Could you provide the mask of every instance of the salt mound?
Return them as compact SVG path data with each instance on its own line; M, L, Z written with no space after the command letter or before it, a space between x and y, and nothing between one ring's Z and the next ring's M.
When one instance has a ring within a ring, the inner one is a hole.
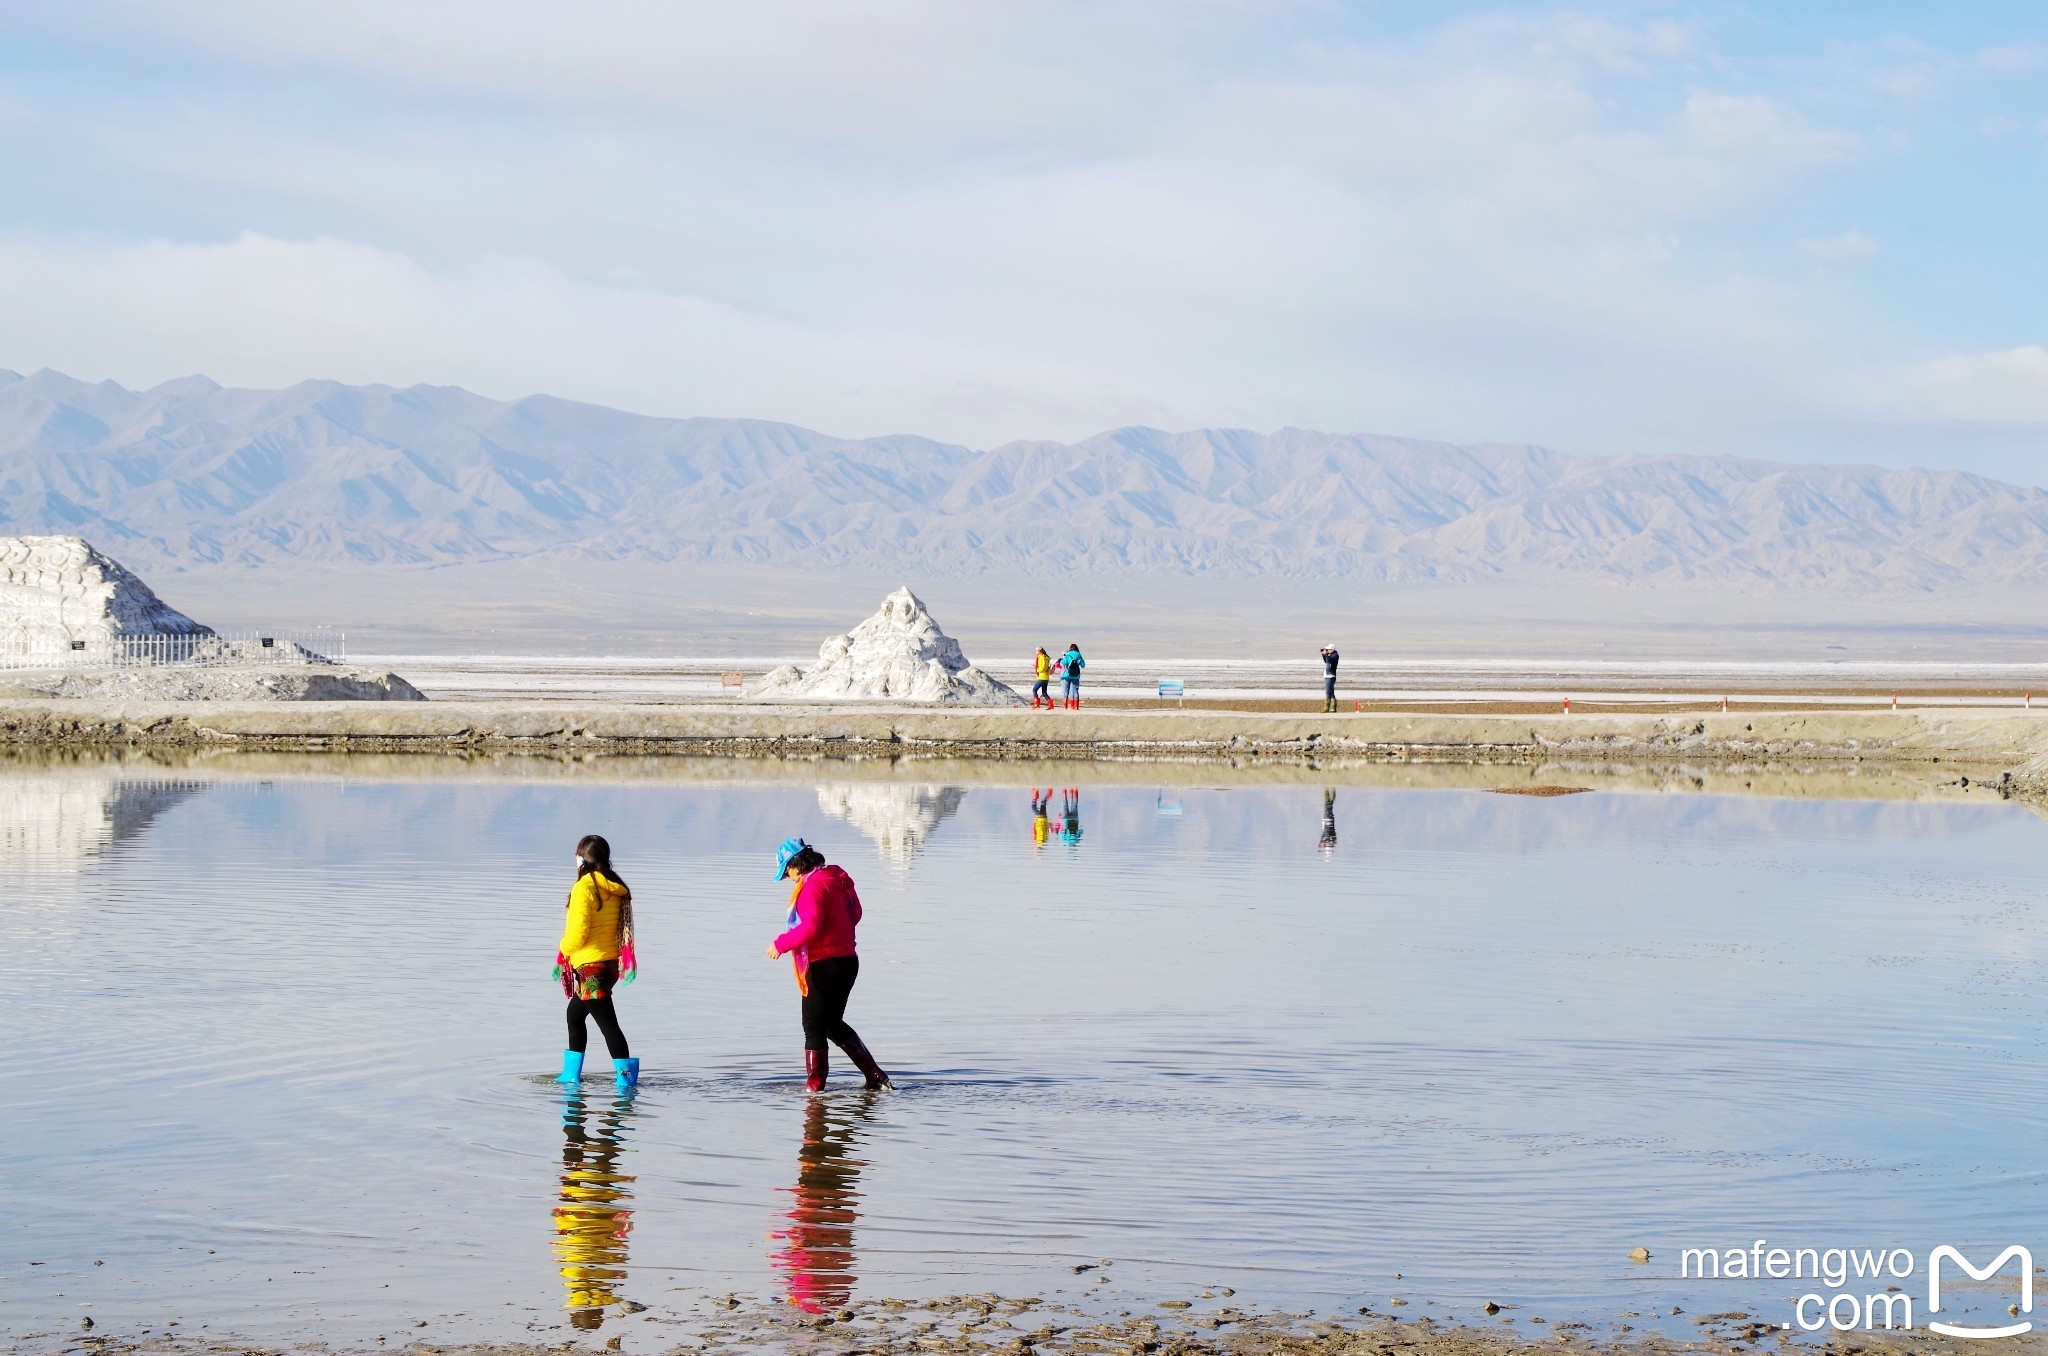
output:
M882 700L998 706L1023 704L1017 692L969 663L956 641L944 634L921 601L905 587L885 597L879 611L846 634L829 638L821 645L818 664L806 673L789 664L769 672L746 693L750 699L780 701Z
M142 580L80 538L61 536L0 537L0 641L51 652L70 650L73 640L102 645L116 637L136 635L212 635L212 630L164 604Z
M0 537L0 698L32 697L204 701L426 700L418 690L397 675L345 668L288 640L240 640L224 636L163 603L140 578L77 536ZM125 647L126 637L196 637L163 651Z

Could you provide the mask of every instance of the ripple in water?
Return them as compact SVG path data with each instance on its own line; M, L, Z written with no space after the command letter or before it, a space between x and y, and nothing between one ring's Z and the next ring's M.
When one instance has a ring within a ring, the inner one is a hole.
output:
M673 1317L728 1291L826 1312L854 1299L992 1290L1078 1297L1103 1308L1229 1285L1240 1303L1347 1311L1404 1297L1415 1311L1472 1319L1490 1298L1555 1318L1782 1304L1789 1282L1702 1284L1675 1276L1681 1247L2030 1245L2048 1195L2036 1164L2044 1042L2043 823L2019 807L1600 794L1543 799L1350 787L957 786L885 782L845 767L779 783L747 768L671 782L358 779L340 759L333 776L292 779L9 768L0 918L13 1044L0 1154L8 1330L182 1322L258 1336L498 1338ZM786 907L768 853L799 832L855 874L868 909L851 1017L903 1088L867 1097L839 1059L836 1092L806 1099L791 976L758 954ZM596 1077L569 1096L549 1080L563 1037L549 965L575 838L605 832L635 889L644 977L619 997L645 1080L630 1100Z

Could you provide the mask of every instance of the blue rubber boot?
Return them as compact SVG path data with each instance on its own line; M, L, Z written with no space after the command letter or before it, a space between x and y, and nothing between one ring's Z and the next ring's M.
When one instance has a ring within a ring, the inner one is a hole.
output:
M613 1059L618 1087L621 1091L629 1091L635 1088L639 1080L640 1062L639 1058Z
M564 1050L562 1071L555 1082L574 1086L580 1083L584 1058L584 1052Z

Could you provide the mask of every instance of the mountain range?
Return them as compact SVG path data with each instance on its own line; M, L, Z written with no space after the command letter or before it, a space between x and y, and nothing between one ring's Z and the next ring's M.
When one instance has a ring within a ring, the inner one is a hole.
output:
M1522 444L1457 445L1395 437L1308 431L1115 429L1073 444L1022 440L982 451L908 435L849 440L767 420L647 417L541 395L501 402L455 388L306 382L280 390L231 389L195 375L141 391L44 372L0 372L0 532L80 534L128 563L453 562L528 556L568 556L823 568L858 564L946 574L1146 572L1406 582L1573 579L1879 591L2048 581L2048 493L1957 471L1779 463L1720 456L1579 457Z

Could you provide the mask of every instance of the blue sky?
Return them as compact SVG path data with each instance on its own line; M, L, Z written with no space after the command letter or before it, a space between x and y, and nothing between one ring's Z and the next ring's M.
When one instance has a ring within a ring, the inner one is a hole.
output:
M28 0L0 10L0 366L146 385L197 370L234 385L306 379L458 384L501 397L542 391L657 413L768 416L853 435L907 430L984 446L1015 437L1077 437L1115 424L1301 426L1469 440L1531 441L1585 454L1691 452L1961 466L2040 484L2048 468L2048 8L2037 3L1480 5L1239 0L758 0L745 4L447 0L280 6L257 0Z

